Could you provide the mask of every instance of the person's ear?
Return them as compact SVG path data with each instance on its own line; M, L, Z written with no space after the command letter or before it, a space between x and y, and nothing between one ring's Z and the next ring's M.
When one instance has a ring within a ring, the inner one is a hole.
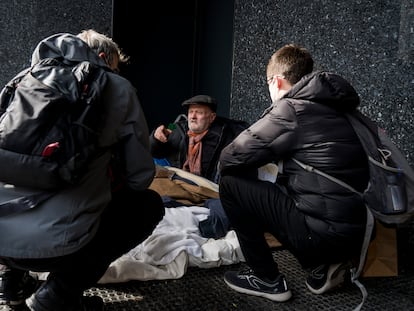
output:
M282 79L280 77L276 76L277 89L280 89L282 85Z
M104 60L106 60L106 56L104 52L101 52L97 55Z
M212 113L211 114L211 124L215 119L217 114L214 112Z
M110 65L107 60L106 54L103 52L101 52L97 55L102 59L103 59L105 63L109 66L110 66Z

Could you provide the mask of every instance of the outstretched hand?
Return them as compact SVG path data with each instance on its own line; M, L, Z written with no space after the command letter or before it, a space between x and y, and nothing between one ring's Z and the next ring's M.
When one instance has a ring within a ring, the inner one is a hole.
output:
M155 130L154 135L155 139L159 140L159 141L164 143L167 142L168 138L168 137L171 133L173 131L167 128L163 125L161 125Z

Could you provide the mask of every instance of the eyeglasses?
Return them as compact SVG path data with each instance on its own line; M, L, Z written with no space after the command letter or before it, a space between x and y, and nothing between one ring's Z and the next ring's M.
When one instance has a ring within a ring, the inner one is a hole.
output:
M275 77L278 77L282 79L284 79L286 78L282 75L274 74L276 75L273 75L267 78L267 83L268 85L272 83Z

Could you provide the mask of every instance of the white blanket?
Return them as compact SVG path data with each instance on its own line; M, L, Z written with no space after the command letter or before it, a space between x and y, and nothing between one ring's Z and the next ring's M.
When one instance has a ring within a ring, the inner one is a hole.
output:
M134 280L146 280L177 279L184 275L188 266L194 266L202 268L209 268L238 263L244 260L236 235L233 231L229 231L225 237L217 240L201 237L197 224L208 216L209 211L206 207L192 206L188 207L166 208L165 215L152 234L146 240L112 263L102 278L98 283L116 283Z

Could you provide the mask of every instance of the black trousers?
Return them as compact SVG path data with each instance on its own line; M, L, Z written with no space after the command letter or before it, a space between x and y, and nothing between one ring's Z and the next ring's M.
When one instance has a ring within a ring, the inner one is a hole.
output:
M223 176L220 182L220 196L223 207L229 219L231 226L237 234L243 254L247 263L258 276L274 277L279 273L278 266L274 259L264 236L264 232L268 232L274 235L284 247L291 251L299 260L303 267L309 267L319 264L323 255L316 252L323 245L322 241L309 230L305 220L305 216L296 208L294 200L290 197L278 186L269 182L241 177Z
M24 259L0 258L1 262L11 268L41 272L50 272L47 282L58 292L75 297L96 284L106 271L111 262L145 240L152 232L164 215L165 211L161 198L156 192L149 189L142 191L133 191L126 188L115 193L113 198L103 215L97 234L88 244L75 253L61 257L40 259Z

